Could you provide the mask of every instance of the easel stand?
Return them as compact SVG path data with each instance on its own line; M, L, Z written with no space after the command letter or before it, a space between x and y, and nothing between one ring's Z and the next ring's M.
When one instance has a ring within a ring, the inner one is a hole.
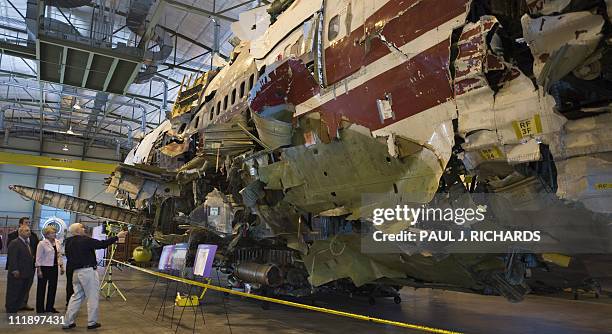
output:
M126 298L119 288L115 283L112 278L112 270L113 272L112 264L115 252L117 245L113 244L111 247L111 253L109 258L107 264L100 289L104 298L109 299L113 296L115 292L118 293L121 298L126 302Z
M171 280L166 279L166 285L164 290L164 294L159 308L157 314L155 321L158 321L161 315L162 321L165 316L166 302L171 285L173 282L177 284L175 284L175 289L174 296L178 288L178 283ZM155 290L155 287L160 279L156 279L153 287L150 292L147 303L144 308L143 313L144 314L149 303L151 297ZM173 309L170 328L172 328L172 325L174 317L174 304ZM172 275L174 274L170 271L166 271L164 270L160 272Z

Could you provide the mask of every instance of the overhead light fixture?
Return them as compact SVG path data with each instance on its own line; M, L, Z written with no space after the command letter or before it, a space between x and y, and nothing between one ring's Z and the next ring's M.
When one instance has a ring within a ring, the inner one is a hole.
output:
M73 109L78 110L82 109L81 108L81 107L77 102L73 107Z
M69 149L67 145L68 144L64 144L63 149L62 147L62 151L69 151Z

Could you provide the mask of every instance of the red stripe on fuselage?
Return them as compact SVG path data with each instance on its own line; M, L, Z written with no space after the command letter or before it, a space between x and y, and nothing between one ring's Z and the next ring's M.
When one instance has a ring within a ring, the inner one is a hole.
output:
M382 42L376 35L379 33L383 35L387 41L398 47L402 46L420 36L465 12L468 0L391 0L371 16L367 18L365 24L354 30L348 35L339 40L334 42L333 46L325 49L325 58L326 80L328 85L334 84L354 73L362 67L370 64L390 53L389 47Z
M449 39L426 50L409 60L375 77L345 94L339 96L310 111L320 113L323 120L327 123L330 135L334 137L342 120L362 125L373 131L379 129L448 101L453 97L448 70L449 62ZM382 122L376 103L376 99L384 99L387 94L391 96L394 117Z

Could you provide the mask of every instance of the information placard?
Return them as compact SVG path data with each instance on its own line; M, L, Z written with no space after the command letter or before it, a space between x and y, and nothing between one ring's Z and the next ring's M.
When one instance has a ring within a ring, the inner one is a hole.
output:
M175 245L167 245L163 247L162 252L158 266L158 270L168 270L172 268L172 261L174 249Z
M179 243L181 244L176 244L174 245L174 249L172 253L172 262L170 266L172 270L176 270L181 271L185 268L187 254L188 248L188 244L186 243Z
M212 269L213 260L217 249L217 245L200 244L197 251L194 266L194 276L210 277Z

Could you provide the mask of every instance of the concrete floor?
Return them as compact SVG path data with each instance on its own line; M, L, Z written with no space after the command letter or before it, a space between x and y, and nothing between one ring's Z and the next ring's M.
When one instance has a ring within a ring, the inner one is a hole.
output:
M401 292L403 301L401 305L395 305L391 299L379 300L376 305L370 306L365 299L340 296L322 296L316 300L317 306L343 310L376 317L467 333L534 333L543 334L612 333L612 299L605 297L598 299L586 296L580 301L571 300L569 296L546 297L530 296L522 303L512 304L499 297L420 289L420 290L405 289ZM196 332L217 334L302 333L332 334L343 333L418 333L422 332L350 319L272 304L269 310L263 310L259 302L233 296L223 297L221 293L210 292L205 299L204 311L205 325L199 315L196 325ZM97 332L146 333L174 333L181 309L176 307L172 328L170 328L174 283L171 287L164 318L156 319L165 290L165 285L158 285L145 314L141 314L155 280L141 273L128 268L123 271L114 270L114 279L128 298L126 303L117 296L100 302L100 321L103 326ZM0 319L0 333L7 329L25 330L29 333L66 333L57 326L8 325L5 315ZM183 333L192 333L194 316L192 309L185 309L182 322L177 331ZM64 312L65 277L61 275L55 307ZM86 314L84 305L77 321L78 327L70 332L85 333ZM4 299L6 286L6 271L2 269L0 273L0 294ZM35 284L30 295L30 307L35 305ZM18 315L35 315L35 312L23 312ZM0 261L0 266L4 269L4 257ZM307 304L311 300L302 300Z

